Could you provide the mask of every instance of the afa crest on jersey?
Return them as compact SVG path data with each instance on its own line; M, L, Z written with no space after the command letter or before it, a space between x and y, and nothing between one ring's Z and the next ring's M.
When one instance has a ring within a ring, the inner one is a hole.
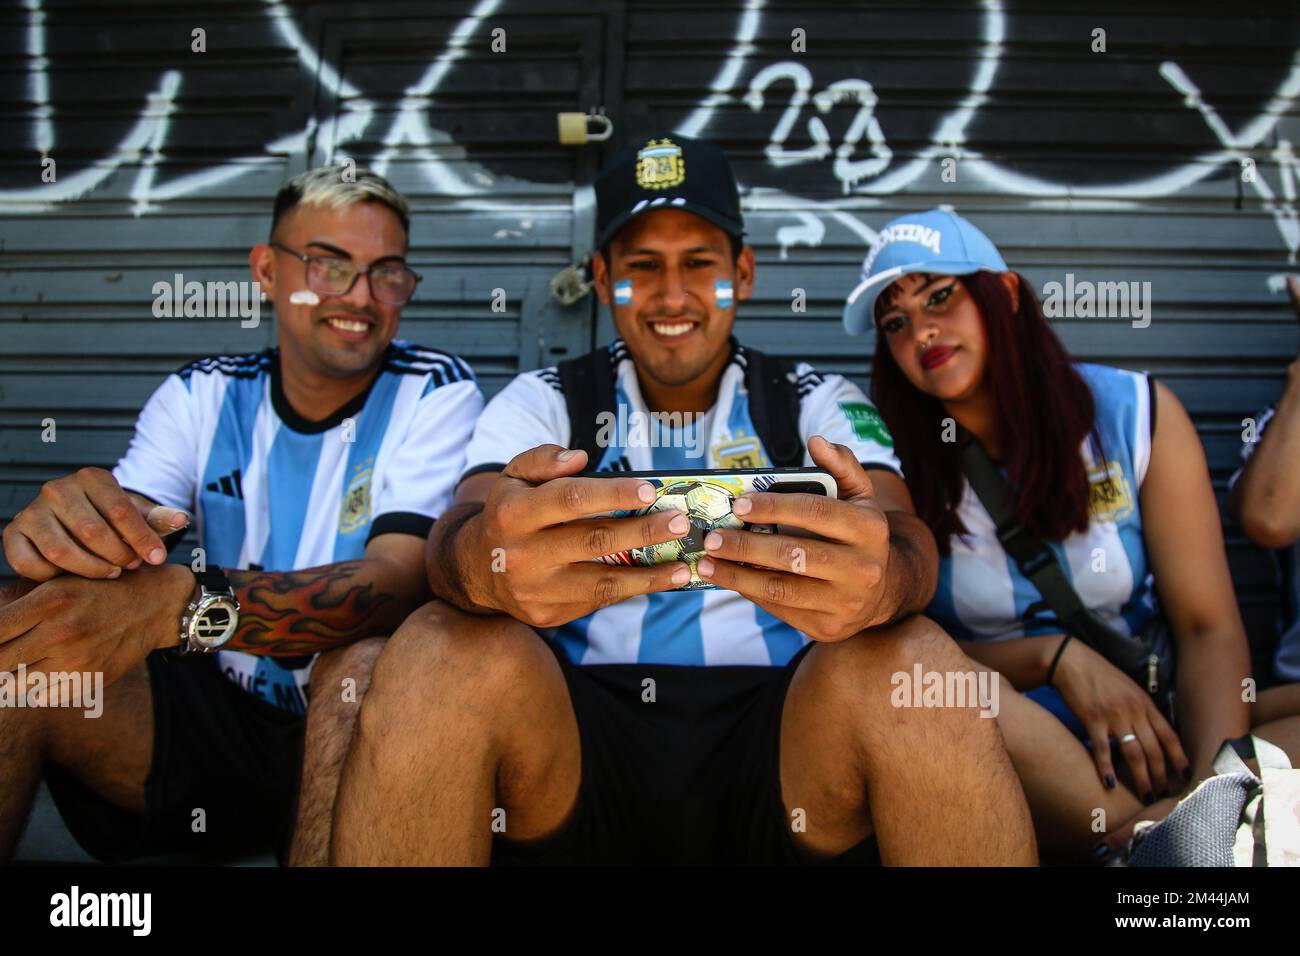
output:
M770 463L758 438L751 436L744 436L737 440L724 442L714 446L711 451L718 468L727 469L739 469L771 467Z
M685 180L685 164L681 148L665 137L663 140L652 140L637 153L636 178L638 186L644 189L656 190L676 187Z
M351 533L365 526L369 520L371 513L371 484L373 459L369 459L356 467L355 473L349 482L343 496L340 513L339 532L343 534Z
M1097 469L1090 472L1088 476L1090 487L1090 507L1093 518L1098 521L1107 522L1116 522L1124 519L1133 513L1134 503L1130 485L1119 462L1109 461L1105 471Z

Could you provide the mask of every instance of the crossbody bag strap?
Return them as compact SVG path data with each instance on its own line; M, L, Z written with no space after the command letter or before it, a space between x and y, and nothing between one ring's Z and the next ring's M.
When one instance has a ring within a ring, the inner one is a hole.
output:
M1020 570L1034 585L1046 602L1064 623L1077 622L1086 609L1074 588L1066 577L1056 556L1048 546L1018 523L1006 502L1007 486L1006 481L978 441L971 437L963 451L963 470L977 496L995 523L998 540Z

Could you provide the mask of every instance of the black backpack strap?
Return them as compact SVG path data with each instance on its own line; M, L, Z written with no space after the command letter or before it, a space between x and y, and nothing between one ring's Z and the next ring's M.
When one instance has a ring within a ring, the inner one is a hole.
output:
M800 400L794 361L787 358L768 356L754 349L747 348L743 350L746 363L745 374L750 416L758 436L769 456L773 467L797 467L803 464L804 444L799 431Z
M571 429L569 448L585 450L588 455L587 470L596 470L604 451L597 444L597 417L602 411L613 413L617 411L612 357L608 348L601 348L585 355L561 361L557 367Z

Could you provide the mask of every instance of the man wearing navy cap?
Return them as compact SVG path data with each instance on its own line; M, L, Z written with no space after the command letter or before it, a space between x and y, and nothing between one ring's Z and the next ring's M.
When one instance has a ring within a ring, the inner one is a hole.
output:
M742 346L732 335L737 306L754 292L755 258L744 237L738 190L725 155L707 143L663 132L637 141L606 164L597 181L596 290L611 312L620 338L591 354L519 376L492 400L475 428L455 504L429 535L426 568L436 601L414 614L391 640L376 668L340 789L332 858L342 864L537 862L782 863L835 860L920 864L1032 863L1037 855L1028 810L995 724L970 707L896 707L899 675L957 672L969 665L941 629L917 615L935 589L935 543L913 512L888 432L864 394L848 380ZM678 512L578 521L591 515L643 508L655 498L650 483L635 477L583 477L579 472L766 468L814 464L835 478L839 497L752 493L732 505L746 522L803 529L815 538L727 529L708 533L694 589L688 565L612 566L592 559L683 537L690 526Z

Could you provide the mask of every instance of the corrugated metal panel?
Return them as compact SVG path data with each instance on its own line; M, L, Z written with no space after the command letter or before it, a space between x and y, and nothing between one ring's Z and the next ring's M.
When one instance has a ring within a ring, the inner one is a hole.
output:
M577 255L573 183L590 181L597 156L555 142L555 113L604 103L604 23L569 5L544 16L523 16L498 3L476 4L503 12L491 23L507 30L507 53L490 51L487 21L470 4L33 4L5 11L6 116L0 119L5 188L0 190L4 299L0 308L0 520L7 521L49 478L85 464L110 465L126 446L135 414L162 377L196 355L259 350L274 339L270 322L245 330L233 319L155 319L150 311L156 281L247 279L247 249L266 235L271 197L281 180L314 164L352 157L389 175L413 202L412 263L425 276L417 300L404 310L401 335L456 352L471 361L489 393L522 368L590 347L592 302L565 309L549 300L548 279ZM40 182L42 146L57 162L55 183ZM57 442L42 442L40 422L48 416L57 422ZM207 51L193 53L191 30L205 28ZM505 291L505 312L491 309L495 289Z
M1300 132L1295 97L1300 90L1300 15L1292 5L1195 14L1178 4L983 3L847 4L752 4L703 12L695 4L634 4L629 15L625 114L703 134L729 149L745 187L748 222L759 261L757 295L743 310L739 333L757 346L804 357L867 382L871 343L846 340L838 316L873 231L898 213L949 203L989 231L1008 261L1040 289L1072 272L1077 280L1150 281L1153 322L1142 330L1116 319L1061 319L1055 323L1070 349L1083 358L1154 371L1181 396L1199 426L1221 500L1236 459L1242 423L1280 393L1285 363L1296 355L1296 324L1276 275L1296 268L1295 167L1286 140ZM1267 556L1228 527L1229 559L1250 630L1266 635L1274 612L1273 580ZM807 314L792 316L790 302L795 287L807 290ZM1105 29L1107 53L1092 53L1093 29ZM1242 157L1255 161L1256 182L1242 181ZM943 181L943 159L955 157L956 182ZM806 53L791 50L798 29L804 30Z
M49 476L87 462L109 463L124 445L133 414L160 376L194 353L259 348L270 333L216 320L153 320L148 311L150 284L177 271L198 279L243 278L245 251L264 232L267 202L280 178L312 163L349 156L381 166L415 201L414 259L429 278L406 314L405 335L466 354L494 391L510 374L607 335L607 317L593 325L591 300L566 310L549 301L546 280L585 250L591 222L582 191L603 151L555 144L554 112L605 105L618 124L610 149L654 125L717 140L735 157L760 265L757 298L743 309L740 334L757 346L806 358L866 380L870 342L848 340L838 329L839 304L874 229L898 212L949 202L983 226L1034 284L1075 279L1151 282L1152 324L1142 330L1121 319L1061 319L1057 327L1080 357L1154 370L1182 397L1198 423L1220 494L1234 464L1241 423L1281 391L1284 365L1296 352L1296 328L1276 277L1292 268L1300 240L1291 139L1298 131L1300 15L1291 4L1188 14L1182 4L937 2L919 4L691 3L368 3L40 4L3 14L7 112L0 119L5 300L0 304L0 518L7 518ZM1274 600L1266 557L1229 529L1230 557L1251 630L1266 631ZM58 159L59 184L39 183L41 148ZM48 414L59 419L58 445L40 443L38 421ZM507 313L488 311L491 289L508 289ZM207 29L207 53L190 52L190 30ZM791 314L794 288L807 291L807 313ZM505 29L507 52L491 52L491 30ZM956 182L943 180L943 159L955 158ZM1092 52L1095 29L1105 29L1106 52ZM1255 163L1254 182L1242 178L1241 160Z

